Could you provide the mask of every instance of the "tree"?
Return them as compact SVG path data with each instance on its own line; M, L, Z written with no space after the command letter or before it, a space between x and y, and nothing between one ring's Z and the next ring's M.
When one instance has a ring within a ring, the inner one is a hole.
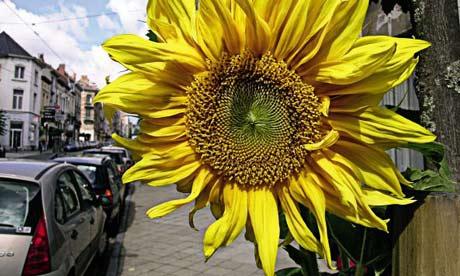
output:
M432 43L432 47L420 54L420 62L416 70L416 86L422 114L421 118L422 124L432 130L438 137L438 141L445 145L447 162L452 172L452 178L457 181L456 193L446 193L432 194L420 199L417 204L411 208L397 208L393 219L394 231L402 233L396 237L396 242L393 253L393 275L456 275L460 269L460 260L456 257L460 252L458 246L460 223L458 216L460 209L460 189L458 183L460 179L460 29L458 9L459 0L398 0L408 3L415 37L426 40Z
M418 0L411 2L410 12L415 35L417 37L431 42L432 46L420 56L420 62L417 68L417 90L422 112L422 124L434 131L438 136L438 140L446 146L447 161L453 173L453 177L458 183L460 179L460 29L457 0Z

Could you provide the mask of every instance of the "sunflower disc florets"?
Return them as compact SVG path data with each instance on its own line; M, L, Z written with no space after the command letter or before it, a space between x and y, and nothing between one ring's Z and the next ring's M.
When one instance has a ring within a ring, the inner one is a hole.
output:
M314 88L301 80L284 62L275 60L270 53L258 58L247 52L238 55L223 56L218 63L210 64L210 70L205 74L197 77L188 89L187 131L190 143L201 156L202 160L224 176L240 185L273 185L285 179L292 173L297 171L302 165L308 152L302 145L314 143L321 140L320 101L314 93Z

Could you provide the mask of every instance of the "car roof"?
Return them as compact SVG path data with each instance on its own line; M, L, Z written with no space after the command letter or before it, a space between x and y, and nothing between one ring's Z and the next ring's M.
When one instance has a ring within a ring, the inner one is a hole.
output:
M126 151L128 150L122 147L112 146L105 146L100 149L105 150L111 150L122 151Z
M63 162L75 164L86 165L93 165L97 166L98 165L102 165L105 160L109 160L111 158L105 157L75 157L71 156L73 157L61 157L53 159L54 161L59 162Z
M47 161L29 160L14 159L16 160L6 159L0 159L0 174L15 176L30 178L37 180L48 170L55 166L59 163Z
M120 153L122 152L118 149L107 149L100 148L96 149L87 149L82 152L86 153Z

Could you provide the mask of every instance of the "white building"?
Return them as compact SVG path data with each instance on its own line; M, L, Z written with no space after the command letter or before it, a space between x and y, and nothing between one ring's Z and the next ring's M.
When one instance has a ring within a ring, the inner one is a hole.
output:
M0 137L0 143L10 149L16 148L25 150L38 148L39 129L40 123L41 93L41 75L42 63L37 59L32 56L6 33L2 32L0 35L0 109L7 112L7 126L8 130L6 134Z

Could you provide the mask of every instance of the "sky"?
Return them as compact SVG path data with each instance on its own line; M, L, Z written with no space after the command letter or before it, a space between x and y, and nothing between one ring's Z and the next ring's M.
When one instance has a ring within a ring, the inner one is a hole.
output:
M144 37L148 29L145 23L145 9L147 0L0 0L0 32L5 31L27 51L34 56L44 53L45 61L55 68L62 63L66 64L66 70L71 74L76 72L78 80L81 75L86 75L101 88L105 83L105 77L109 75L111 80L120 75L124 68L110 59L100 46L105 40L117 34L134 33ZM19 18L20 17L25 21L27 25Z

